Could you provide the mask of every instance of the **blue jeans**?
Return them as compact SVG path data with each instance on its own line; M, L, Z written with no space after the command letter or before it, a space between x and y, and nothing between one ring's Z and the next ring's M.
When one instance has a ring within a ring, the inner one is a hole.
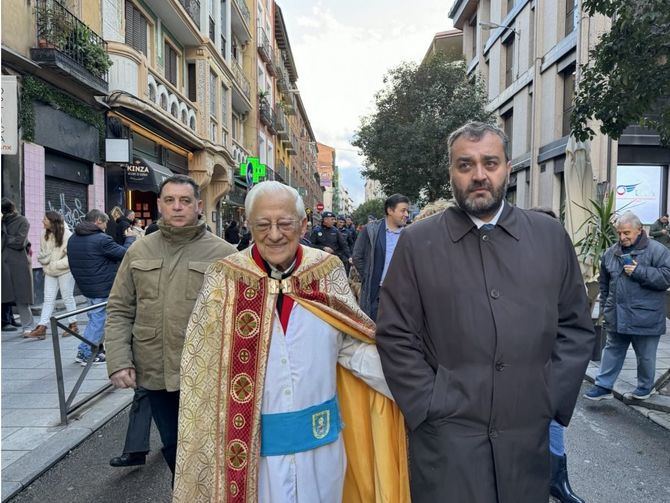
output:
M632 344L637 358L637 388L649 392L652 388L655 381L656 359L656 350L661 336L639 336L614 333L608 333L605 349L603 349L599 374L595 381L596 385L611 390L622 368L629 345Z
M88 323L83 333L83 337L91 342L99 344L102 340L104 335L104 326L106 318L106 308L102 307L87 312L88 318ZM83 353L85 359L88 360L92 353L91 347L88 344L81 342L78 347L78 351ZM88 304L90 306L104 302L107 302L108 298L87 298Z
M565 454L564 439L564 435L565 427L558 423L554 420L551 420L549 428L549 445L551 453L558 456L562 456Z

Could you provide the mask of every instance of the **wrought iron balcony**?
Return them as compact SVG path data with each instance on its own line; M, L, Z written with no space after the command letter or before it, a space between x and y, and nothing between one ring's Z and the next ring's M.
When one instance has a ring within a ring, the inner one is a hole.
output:
M269 67L273 66L273 50L268 37L263 28L259 27L258 32L257 40L258 52L261 58Z
M276 133L281 140L287 140L289 137L289 128L287 119L284 112L280 106L275 106L275 115Z
M107 53L107 45L105 41L69 11L66 7L56 0L37 0L36 5L36 19L37 47L31 49L31 58L43 67L52 69L57 73L76 79L79 84L91 92L104 94L108 92L107 72L112 63Z
M249 10L246 4L245 0L234 0L234 4L238 7L242 18L245 22L247 26L251 26L251 15Z
M276 134L274 113L272 108L268 101L264 96L259 99L260 119L262 123L266 125L272 134Z
M200 26L200 0L179 0L181 5L182 5L196 25L196 26Z
M277 171L276 170L277 180L278 180L284 183L288 183L289 180L288 175L288 170L287 168L282 161L279 161L279 163Z
M297 154L297 150L298 146L297 139L293 133L289 132L288 138L287 140L283 140L284 146L284 147L289 155L293 155Z
M231 68L236 82L240 88L245 97L249 100L251 100L251 86L242 69L239 65L236 60L233 59L231 63Z

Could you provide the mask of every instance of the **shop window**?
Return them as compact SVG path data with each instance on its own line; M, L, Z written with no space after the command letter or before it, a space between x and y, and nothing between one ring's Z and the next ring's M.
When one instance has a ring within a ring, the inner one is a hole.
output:
M138 8L132 3L126 0L125 5L125 43L146 56L148 55L147 46L147 34L148 24L147 20Z

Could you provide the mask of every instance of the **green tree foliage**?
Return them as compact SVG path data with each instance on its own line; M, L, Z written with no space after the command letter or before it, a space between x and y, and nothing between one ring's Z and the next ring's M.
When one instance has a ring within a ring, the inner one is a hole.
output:
M372 199L359 205L354 211L352 215L352 219L356 225L365 225L368 221L368 215L372 215L377 219L384 217L384 199Z
M468 121L491 121L493 116L485 110L486 96L482 84L468 79L464 62L460 61L454 62L442 53L438 53L421 65L404 63L388 72L384 79L385 87L375 95L375 111L362 119L353 144L361 149L367 160L367 167L363 171L364 176L381 181L385 194L402 193L416 202L420 197L430 201L451 195L448 172L448 152L446 141L450 133Z
M670 144L670 3L666 0L584 0L584 9L590 16L598 13L612 18L611 32L604 34L590 55L590 64L585 70L581 79L571 122L574 135L581 140L592 138L595 133L587 124L588 119L595 119L601 122L600 131L618 140L626 126L637 124L655 129L659 133L664 144Z

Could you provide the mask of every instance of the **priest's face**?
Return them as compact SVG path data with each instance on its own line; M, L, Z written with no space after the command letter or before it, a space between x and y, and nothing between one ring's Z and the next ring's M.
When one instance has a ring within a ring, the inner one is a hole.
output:
M300 218L297 214L293 198L290 194L282 192L273 194L261 194L254 202L249 219L253 238L259 252L263 259L273 266L280 270L285 270L291 265L296 255L301 235L305 232L307 224L307 218Z
M506 161L503 143L500 137L493 133L487 132L478 140L469 139L465 136L460 137L452 144L451 155L452 163L450 167L451 183L455 199L460 207L471 215L486 221L491 220L498 210L505 196L511 168L511 162Z

